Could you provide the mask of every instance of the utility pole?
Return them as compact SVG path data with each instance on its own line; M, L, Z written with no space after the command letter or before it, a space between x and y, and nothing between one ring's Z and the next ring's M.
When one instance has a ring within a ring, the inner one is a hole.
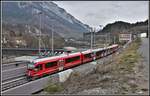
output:
M93 33L92 35L93 31L91 28L91 50L93 47Z
M114 34L114 43L115 45L115 40L116 38Z
M54 53L54 44L53 46L54 42L53 38L54 40L53 35L53 24L52 27L52 41L51 39L52 43L51 41L52 46L51 44L52 56Z
M40 56L41 48L41 30L42 32L41 25L41 18L42 12L37 13L39 14L40 18L40 22L38 23L40 23L40 27L39 36L39 54Z
M111 44L111 33L109 33L109 44Z
M106 32L105 37L105 49L107 45L107 40L108 34Z
M94 34L93 38L94 36L93 40L94 38L93 43L94 48L96 44L94 43L96 43L95 40L96 36L95 38L95 34L96 30L95 27L93 33L94 31L93 36Z

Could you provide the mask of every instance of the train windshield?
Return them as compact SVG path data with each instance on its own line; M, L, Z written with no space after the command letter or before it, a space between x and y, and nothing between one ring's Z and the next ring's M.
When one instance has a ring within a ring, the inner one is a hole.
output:
M32 62L31 61L28 65L28 69L33 69L34 67L34 63Z

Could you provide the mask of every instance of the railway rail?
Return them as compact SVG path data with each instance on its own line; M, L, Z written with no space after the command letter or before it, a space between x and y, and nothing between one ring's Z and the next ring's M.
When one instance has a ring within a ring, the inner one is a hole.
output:
M20 61L16 61L14 62L9 63L5 64L7 63L3 64L2 65L2 71L3 71L15 68L26 66L26 64L29 62Z
M27 67L25 66L22 67L14 68L2 71L2 81L3 81L14 78L14 77L19 76L25 75L25 74Z
M25 76L21 76L23 77L13 79L9 81L6 81L2 83L2 91L4 91L17 86L24 84L30 81L27 81L26 77Z
M12 62L2 63L2 66L8 66L12 64L21 63L24 61L14 61Z
M13 77L3 80L2 83L7 82L8 82L17 78L24 77L25 75L26 74L22 74L24 75L14 76Z

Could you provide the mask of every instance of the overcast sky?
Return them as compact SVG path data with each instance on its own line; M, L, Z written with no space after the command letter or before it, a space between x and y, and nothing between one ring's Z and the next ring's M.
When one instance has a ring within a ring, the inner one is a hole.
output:
M144 20L148 19L148 1L54 1L59 7L63 8L69 13L82 22L89 25L93 27L99 27L97 26L102 25L104 26L109 23L113 23L115 21L123 21L127 22L134 23L138 21L146 21Z

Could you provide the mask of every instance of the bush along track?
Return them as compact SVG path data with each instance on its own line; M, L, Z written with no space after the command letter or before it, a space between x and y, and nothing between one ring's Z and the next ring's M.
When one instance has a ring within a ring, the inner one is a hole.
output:
M137 51L141 43L141 40L138 38L131 43L128 46L124 51L119 54L114 54L114 55L111 62L107 64L97 64L97 66L95 70L83 77L82 74L78 75L73 75L76 73L72 73L68 79L63 83L55 84L57 83L49 84L48 83L48 87L46 87L44 91L49 94L86 94L90 95L99 94L105 95L106 94L146 94L142 92L141 93L141 89L138 85L138 79L136 75L137 73L136 67L140 60L141 60L141 56ZM100 59L96 62L99 63Z
M62 91L63 89L61 85L62 84L56 83L50 83L45 87L44 91L48 92L47 93L47 94L51 94Z

